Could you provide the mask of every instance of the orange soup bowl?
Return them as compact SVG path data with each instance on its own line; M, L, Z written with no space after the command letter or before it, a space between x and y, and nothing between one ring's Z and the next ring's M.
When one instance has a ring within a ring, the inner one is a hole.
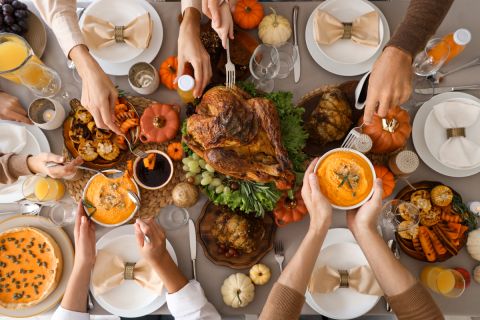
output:
M134 192L140 197L140 190L134 179L125 175L119 178L111 179L106 178L102 174L98 173L89 179L84 189L82 197L83 202L83 206L87 215L90 215L91 220L100 225L106 227L116 227L124 224L133 218L139 209L127 194L128 189ZM112 169L101 171L104 172L121 172L120 170ZM95 210L91 207L94 206Z
M314 169L321 191L335 209L346 210L354 209L361 206L370 199L374 191L374 182L376 177L373 165L369 159L363 154L353 149L338 148L329 151L322 156L316 164Z

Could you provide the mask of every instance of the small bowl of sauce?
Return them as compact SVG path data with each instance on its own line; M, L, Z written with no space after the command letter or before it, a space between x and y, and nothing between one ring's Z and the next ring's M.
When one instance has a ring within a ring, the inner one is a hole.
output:
M156 155L154 164L153 169L147 168L144 163L144 159L138 158L134 161L134 179L138 185L145 189L151 190L155 190L160 189L166 186L172 179L174 170L173 163L170 157L165 153L161 151L157 150L150 150L145 153L150 154L155 153Z

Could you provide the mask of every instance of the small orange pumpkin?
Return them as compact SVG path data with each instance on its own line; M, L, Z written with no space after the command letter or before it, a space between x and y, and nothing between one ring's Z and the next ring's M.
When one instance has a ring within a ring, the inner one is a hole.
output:
M282 196L278 202L273 212L275 222L277 226L282 227L290 223L301 221L307 213L308 211L301 195L301 189L298 189L293 199L291 199L287 193Z
M363 132L372 138L373 146L370 152L377 154L389 153L404 147L411 133L412 128L411 127L409 113L404 109L398 106L396 106L389 109L386 117L382 118L376 114L373 116L372 123L363 126ZM359 124L363 124L363 116L359 119Z
M153 103L145 110L141 118L140 123L141 130L140 139L143 143L153 142L151 143L163 143L173 139L176 135L180 126L179 107L174 105L163 104L157 103Z
M256 0L239 0L236 5L233 15L234 22L240 27L244 29L252 29L257 28L264 16L264 10L263 5Z
M177 78L178 64L178 60L176 56L170 56L164 61L162 63L159 70L160 80L168 89L172 90L176 90L177 86L174 80ZM186 62L183 74L187 74L193 76L193 70L190 64Z
M169 144L167 148L167 153L170 158L175 161L179 161L182 160L183 156L183 150L182 146L180 142L173 142Z
M393 174L387 167L379 165L374 165L374 169L375 171L376 177L382 179L383 191L382 199L384 199L388 197L392 194L396 184L394 175Z

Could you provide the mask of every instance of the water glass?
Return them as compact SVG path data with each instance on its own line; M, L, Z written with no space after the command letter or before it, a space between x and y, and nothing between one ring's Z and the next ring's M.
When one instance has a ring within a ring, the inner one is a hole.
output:
M287 41L286 43L278 47L276 47L278 52L279 58L279 65L280 63L279 71L277 77L278 79L282 79L287 78L290 73L293 69L295 63L298 58L297 50L295 50L293 44Z
M255 50L251 57L249 65L251 74L254 78L254 83L257 89L265 92L269 92L273 91L274 85L274 81L273 79L277 76L280 69L279 54L278 50L274 47L269 45L261 44Z
M187 210L183 208L181 208L171 205L161 209L160 213L157 218L158 223L166 230L174 230L179 228L187 223L189 219L189 214Z
M64 227L64 226L74 224L77 210L77 205L73 203L57 203L52 206L48 206L43 208L40 215L48 218L51 222L57 226Z
M420 212L418 208L409 202L397 199L393 199L393 200L386 202L382 208L381 216L383 227L393 229L393 231L400 232L410 231L410 232L414 233L418 225L420 217ZM411 223L402 223L408 221Z
M434 38L429 41L426 46L424 50L417 54L413 62L414 73L419 76L426 77L431 76L437 72L443 65L447 59L449 55L450 51L450 45L443 40L439 38Z

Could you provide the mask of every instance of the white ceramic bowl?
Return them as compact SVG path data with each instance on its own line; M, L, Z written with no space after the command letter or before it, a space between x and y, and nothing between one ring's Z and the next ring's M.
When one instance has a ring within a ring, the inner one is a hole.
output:
M124 224L131 220L138 211L140 207L136 207L128 217L123 221L119 223L115 224L107 224L100 222L99 221L95 219L95 215L91 216L91 220L100 225L106 227L116 227ZM101 173L97 173L89 179L83 191L82 198L83 199L85 199L85 195L86 191L90 185L92 180L98 175ZM136 193L140 199L140 190L136 182L132 179L136 189ZM101 171L103 172L122 172L119 170L113 169L110 169L106 170ZM87 209L84 205L84 209L87 213L88 211L88 207Z
M164 152L157 150L149 150L145 152L148 153L154 153L158 154L163 157L167 160L170 166L171 171L169 176L167 180L161 185L157 187L153 187L147 186L141 182L137 175L136 170L137 167L139 163L139 161L144 160L142 159L137 157L133 165L133 175L136 183L143 188L150 190L156 190L164 188L171 180L173 176L174 170L173 162L172 161L170 157Z
M376 176L373 165L369 159L362 153L358 151L352 149L342 148L337 148L329 151L322 155L315 165L314 169L314 173L316 174L320 164L326 157L333 153L340 152L338 151L346 152L350 152L355 154L359 156L367 162L371 171L373 181L371 189L368 195L363 200L356 204L352 206L339 206L332 203L332 207L336 209L345 210L349 210L358 208L364 204L370 199L374 192L374 188Z

